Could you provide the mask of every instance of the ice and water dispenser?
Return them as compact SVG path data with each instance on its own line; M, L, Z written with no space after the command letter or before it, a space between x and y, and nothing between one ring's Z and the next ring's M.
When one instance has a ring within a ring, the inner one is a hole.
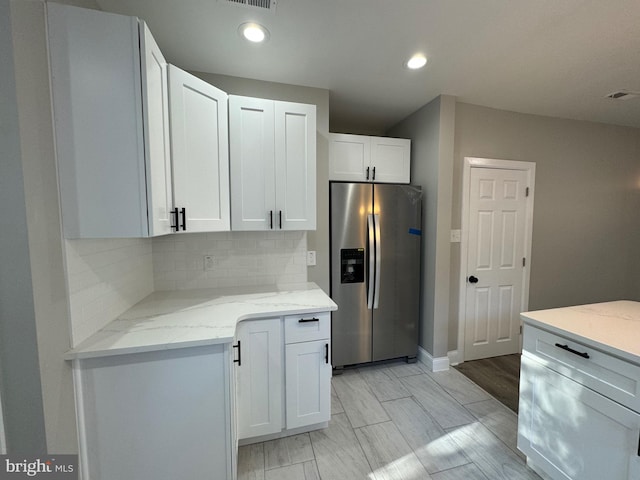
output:
M340 249L341 259L341 283L363 283L365 280L365 248L356 248L354 249Z

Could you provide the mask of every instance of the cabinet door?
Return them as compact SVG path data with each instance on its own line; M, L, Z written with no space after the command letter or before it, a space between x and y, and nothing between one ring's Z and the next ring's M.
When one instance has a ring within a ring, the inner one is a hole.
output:
M518 447L540 468L555 479L599 480L604 478L629 479L640 479L640 459L638 455L640 424L640 414L628 409L584 386L547 368L525 353L522 357L518 430Z
M274 319L240 321L237 328L237 337L239 344L240 362L236 364L237 380L237 404L238 438L242 439L274 433L281 431L283 426L282 411L282 358L283 354L281 318Z
M286 395L286 428L290 429L329 421L331 413L330 401L331 375L332 368L329 357L330 347L328 338L326 340L288 344L285 351L286 373L285 387Z
M138 22L137 18L52 3L47 3L50 64L56 140L56 160L58 169L63 227L66 238L142 237L148 235L143 116Z
M145 135L147 197L148 201L149 231L150 236L167 234L171 232L171 212L173 199L169 131L167 64L147 25L140 21L140 32L142 59L142 75Z
M169 90L174 200L174 206L181 212L185 208L185 215L179 215L180 231L197 232L230 231L228 130L227 113L227 94L196 77L170 64L169 69Z
M371 158L370 162L371 170L371 180L375 182L384 183L410 183L410 140L404 139L381 137L371 137Z
M340 134L330 134L329 143L329 179L341 181L356 181L360 182L370 180L371 176L370 165L370 154L371 148L370 137L358 135Z
M316 226L316 106L312 105L283 102L275 102L275 171L276 187L277 229L290 230L315 230Z
M232 226L233 230L267 230L272 229L276 226L275 197L274 136L274 102L270 100L236 96L229 96L229 107L230 150Z

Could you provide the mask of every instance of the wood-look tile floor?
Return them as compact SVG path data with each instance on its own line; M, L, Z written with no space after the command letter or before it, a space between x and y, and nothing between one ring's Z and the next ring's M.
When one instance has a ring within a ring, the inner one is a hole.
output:
M238 480L392 480L520 480L541 478L525 465L524 456L516 450L517 416L458 371L430 372L425 365L395 362L349 369L332 379L332 417L328 428L287 438L240 447L238 458Z

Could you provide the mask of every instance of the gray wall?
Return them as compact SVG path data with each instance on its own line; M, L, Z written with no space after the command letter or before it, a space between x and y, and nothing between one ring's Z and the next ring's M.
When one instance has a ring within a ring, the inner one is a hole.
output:
M451 215L451 207L455 113L455 98L450 96L440 96L389 130L387 135L411 139L411 183L422 186L424 194L423 207L423 233L422 278L421 283L422 295L420 333L420 345L434 357L447 357L450 286L450 246L449 242Z
M454 186L452 228L461 228L462 170L464 156L471 156L536 162L536 186L534 212L529 310L621 299L640 300L640 129L522 114L459 103L456 107ZM452 288L449 348L456 349L458 298L457 288ZM452 279L456 285L460 270L459 244L452 244L451 267Z
M328 163L329 102L329 90L298 86L198 72L191 72L195 75L230 94L248 96L301 103L315 104L317 108L317 225L316 231L309 231L307 235L307 244L308 250L315 250L317 254L317 266L308 267L308 280L314 282L328 294L329 290L329 262Z
M0 326L0 373L2 400L8 453L46 453L45 431L36 332L36 328L29 254L25 198L20 144L12 43L10 4L8 0L0 0L0 93L0 144L2 148L2 160L0 164L0 204L6 209L0 217Z

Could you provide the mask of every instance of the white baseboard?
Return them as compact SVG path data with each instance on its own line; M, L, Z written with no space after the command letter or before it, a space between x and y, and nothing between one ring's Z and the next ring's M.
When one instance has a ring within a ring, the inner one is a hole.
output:
M418 345L418 353L417 358L428 367L430 371L435 372L448 370L450 365L448 356L442 357L434 357L422 347Z
M464 362L462 361L464 361L461 354L459 350L455 350L449 351L447 355L448 356L450 365L453 366L457 365Z

